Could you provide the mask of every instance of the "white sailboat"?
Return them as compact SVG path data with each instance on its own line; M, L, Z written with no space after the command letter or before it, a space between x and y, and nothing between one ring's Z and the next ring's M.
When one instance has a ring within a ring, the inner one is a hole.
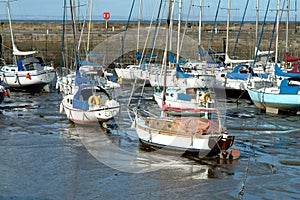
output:
M154 93L154 98L158 105L163 111L169 115L182 116L193 116L209 118L208 117L210 113L215 111L214 105L214 101L211 94L208 89L194 88L167 87L166 90L165 101L163 101L163 93L160 92Z
M157 69L156 71L152 71L149 76L149 81L152 87L163 87L164 81L164 77L166 76L166 87L173 87L196 88L204 88L211 87L215 82L215 74L211 72L213 71L211 67L216 67L216 65L209 65L207 62L199 64L199 62L195 63L191 62L187 62L186 60L180 60L179 56L180 52L180 24L182 1L179 1L179 19L177 39L177 51L176 60L174 57L171 50L172 48L172 37L171 35L173 31L172 28L173 20L174 6L173 5L171 11L170 28L169 49L169 58L168 62L171 63L167 70L166 74L161 70L164 68ZM199 35L199 46L200 48L200 42L201 38ZM199 34L202 32L199 29ZM202 8L202 2L200 6Z
M102 122L100 123L106 122L111 119L118 114L120 108L120 104L116 100L112 99L105 89L101 88L101 87L90 84L80 86L76 93L65 96L62 101L60 111L62 112L64 111L66 115L69 120L75 123L82 124L97 122Z
M141 27L140 29L142 10L143 4L143 0L139 0L138 19L137 37L136 48L136 55L135 55L137 63L133 64L130 64L126 66L123 66L123 64L118 64L118 66L114 68L115 71L120 80L131 81L140 80L145 81L149 80L149 76L151 72L152 71L156 69L160 69L161 67L162 66L154 62L157 57L157 54L153 54L153 52L147 55L145 55L145 46L143 49L142 53L140 53L140 39ZM123 48L124 43L122 41L122 47L120 48ZM151 31L151 26L150 24L149 31ZM126 29L124 34L125 35L127 30ZM148 36L150 32L147 31ZM146 40L145 45L148 44Z
M254 59L245 60L237 59L231 59L228 55L228 51L229 43L228 45L229 35L230 13L231 6L231 2L232 1L228 0L228 11L226 35L226 44L225 59L224 63L228 66L228 71L221 71L217 72L216 77L217 82L216 87L220 88L225 89L226 95L230 97L245 98L249 99L250 98L247 92L247 88L262 88L266 86L272 86L277 83L270 79L270 75L263 70L263 67L258 67L259 65L258 63L256 67L254 67ZM256 53L261 56L266 54L268 52L261 52L256 47Z
M76 91L68 95L64 96L60 106L60 112L65 112L67 118L75 123L82 124L86 124L96 122L101 122L105 126L105 122L111 119L116 115L117 115L120 109L120 104L116 100L112 99L105 88L100 86L97 81L96 81L91 78L83 77L83 73L79 73L79 66L78 51L76 39L75 28L74 30L75 24L73 5L74 1L71 1L71 10L74 42L75 58L76 74L75 72L74 84L76 87ZM87 71L90 72L90 70Z
M210 120L205 118L193 117L169 118L162 116L158 117L150 116L143 116L141 111L137 110L134 124L139 139L142 144L164 152L177 152L200 155L209 156L224 155L223 153L232 146L234 140L234 136L230 135L217 124ZM167 64L166 60L166 56L168 48L168 42L166 42L163 65L164 67L164 73L166 73ZM165 102L166 86L166 78L164 78L163 96L162 101ZM169 0L168 20L170 18L171 8L171 0ZM167 23L168 27L166 30L168 38L169 34L170 23ZM235 157L238 155L230 154L226 154L226 157Z
M91 23L92 22L91 18L92 14L93 1L90 0L88 8L86 8L90 10L90 17L88 29L87 39L86 60L82 61L78 61L80 66L78 71L73 71L69 70L70 72L65 75L61 73L57 75L56 89L64 96L76 93L79 87L75 82L76 75L79 71L80 76L93 81L94 83L99 85L100 87L104 88L111 94L120 92L121 88L120 84L116 82L110 81L108 77L109 75L100 62L91 61L90 59L94 59L98 57L103 57L103 54L97 54L91 53L89 47ZM65 15L64 18L65 21ZM78 49L79 51L79 46Z
M35 56L33 55L37 53L37 51L19 51L16 46L14 42L14 38L12 28L9 0L6 1L8 14L10 29L12 45L13 49L14 62L15 63L3 66L0 70L0 76L3 83L8 87L12 89L26 89L30 91L39 90L53 81L55 74L54 68L52 66L48 66L41 57Z

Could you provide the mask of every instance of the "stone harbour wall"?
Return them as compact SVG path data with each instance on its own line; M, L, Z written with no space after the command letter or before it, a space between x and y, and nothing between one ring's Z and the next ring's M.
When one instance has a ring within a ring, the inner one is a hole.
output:
M54 66L59 66L61 57L63 55L65 63L72 63L74 59L74 41L71 22L66 22L65 29L64 52L62 55L62 33L63 27L62 22L37 22L13 21L12 24L15 43L19 50L26 51L33 50L37 50L47 62L52 62ZM126 22L108 22L107 30L105 22L92 22L91 25L89 48L94 53L102 53L108 55L113 55L112 58L106 58L106 65L108 65L120 56L120 62L127 64L134 62L135 51L137 44L137 23L130 23L125 38L124 46L121 45L126 27ZM256 43L256 27L255 23L245 23L242 28L236 46L234 54L232 54L240 27L240 23L230 23L229 34L228 51L232 58L247 59L253 59ZM213 51L220 52L225 52L226 30L226 22L216 24L203 22L201 32L201 45L206 51L209 45ZM181 34L185 31L183 44L181 52L184 54L184 59L196 59L199 34L199 30L198 23L190 23L186 24L182 23ZM2 40L1 58L7 63L12 63L12 48L9 24L8 22L0 22L0 28ZM300 33L298 25L294 23L289 23L288 42L289 51L292 56L299 56ZM285 23L281 23L279 32L278 55L279 60L284 60L286 48L286 27ZM268 50L270 44L274 23L269 22L265 25L262 37L260 50ZM81 59L85 59L87 45L88 31L88 24L85 24L82 34L80 45L80 54ZM143 22L140 28L144 30L140 37L139 49L143 49L149 27L149 23ZM163 30L156 40L154 48L164 49L165 39ZM176 54L177 40L177 23L174 23L173 32L172 50ZM77 43L78 43L82 28L82 24L77 23L76 26ZM153 36L149 35L149 42L148 49L153 43ZM272 42L271 50L275 50L275 36ZM261 27L261 23L259 26L258 37L260 37ZM155 25L152 25L153 32Z

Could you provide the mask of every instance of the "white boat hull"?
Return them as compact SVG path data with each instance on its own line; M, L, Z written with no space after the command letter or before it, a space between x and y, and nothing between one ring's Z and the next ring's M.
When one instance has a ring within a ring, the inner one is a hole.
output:
M166 87L176 87L174 86L181 87L201 88L210 88L215 84L215 80L216 80L214 75L202 75L186 78L176 78L176 76L172 74L171 74L167 76L166 77ZM165 79L161 75L157 73L158 74L150 74L149 79L150 83L152 87L162 87L164 83L163 80Z
M113 102L109 106L109 103L105 103L108 105L104 106L100 106L96 105L92 107L88 110L79 109L73 108L73 106L70 101L73 97L73 95L66 95L62 101L62 108L61 112L64 111L66 115L69 120L75 123L82 124L84 124L96 122L105 122L111 119L118 114L120 109L120 105L115 101L113 100L109 100Z
M170 127L175 125L168 121L161 121L163 124L157 126L163 126L160 128L149 127L148 121L143 119L139 118L135 121L136 125L136 129L138 137L141 142L155 147L162 148L168 150L173 150L180 151L184 153L186 152L193 153L205 153L205 155L210 155L218 154L221 150L226 150L232 145L233 141L233 137L223 134L205 134L199 135L195 133L188 134L188 133L184 134L170 131L166 130L162 127ZM224 140L224 143L227 143L223 149L219 149L223 147L216 147L219 142Z
M126 79L133 80L137 79L148 80L149 78L149 72L147 70L135 69L134 70L129 68L130 69L126 68L115 68L116 74L117 72L118 77L122 77L122 79Z
M55 72L53 70L51 71L21 71L14 73L10 72L6 72L2 73L1 78L2 79L3 83L12 88L21 88L33 86L43 86L49 84L53 80L55 76ZM30 75L30 79L27 75L28 72Z

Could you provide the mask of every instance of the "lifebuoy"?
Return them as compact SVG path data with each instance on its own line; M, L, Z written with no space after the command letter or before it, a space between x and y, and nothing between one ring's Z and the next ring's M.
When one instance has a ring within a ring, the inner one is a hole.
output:
M98 96L93 95L89 97L88 102L88 103L90 106L95 105L99 105L100 104L100 100Z
M202 102L206 103L208 98L209 102L212 102L212 97L210 93L208 92L206 92L201 99L202 101Z

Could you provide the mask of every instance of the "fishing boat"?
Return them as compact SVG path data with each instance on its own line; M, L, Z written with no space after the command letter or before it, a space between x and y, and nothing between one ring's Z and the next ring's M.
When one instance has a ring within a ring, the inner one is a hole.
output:
M208 117L209 112L216 111L213 105L214 101L213 100L212 95L207 88L189 88L171 87L167 87L165 97L165 101L163 101L163 93L160 92L154 93L154 98L160 108L164 111L169 115L184 116L189 116Z
M0 76L3 83L8 87L12 89L25 89L30 91L41 90L44 86L48 85L52 82L55 77L55 71L53 67L46 64L42 57L35 55L39 52L35 51L19 51L16 46L14 42L14 35L13 37L11 18L9 1L7 0L7 6L9 21L11 35L12 45L13 49L14 63L3 66L0 70Z
M299 101L300 97L300 74L287 73L282 71L276 64L275 67L275 75L282 77L282 79L279 86L269 87L258 89L257 90L248 88L247 90L251 99L256 106L260 109L265 110L269 113L278 113L279 111L292 112L294 113L300 111L300 105Z
M238 157L237 154L227 153L226 152L233 144L234 140L234 136L230 135L227 131L223 130L221 126L209 119L197 117L192 117L170 118L165 116L163 111L161 116L149 115L148 116L144 115L145 111L138 108L135 112L135 119L133 124L136 130L137 135L142 145L145 145L155 149L159 149L163 152L168 152L172 153L177 152L191 154L198 156L220 156L228 158L234 158ZM164 67L164 82L162 95L162 104L165 104L166 84L166 73L167 69L166 56L165 52L163 65ZM166 37L169 37L169 33L171 5L171 1L169 0L168 20L166 32ZM168 48L168 42L166 42L166 51Z

